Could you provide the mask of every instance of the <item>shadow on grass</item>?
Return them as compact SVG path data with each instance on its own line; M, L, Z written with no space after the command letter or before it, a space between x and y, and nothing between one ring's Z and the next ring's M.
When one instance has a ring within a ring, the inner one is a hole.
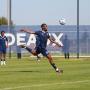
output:
M39 71L27 71L23 70L25 71L16 71L19 72L28 72L26 73L31 72L41 72Z
M15 73L16 72L21 73L19 72L26 73L40 73L40 71L35 71L31 70L33 71L30 70L26 71L28 70L24 71L26 70L21 70L19 71L0 71L0 72L4 73L2 72L7 73Z

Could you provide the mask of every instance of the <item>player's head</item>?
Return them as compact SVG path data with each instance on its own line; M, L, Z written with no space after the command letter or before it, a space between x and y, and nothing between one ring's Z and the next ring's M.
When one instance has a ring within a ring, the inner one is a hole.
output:
M41 26L41 27L43 31L47 31L48 29L47 24L43 23Z
M5 35L5 31L1 31L1 36L4 36Z

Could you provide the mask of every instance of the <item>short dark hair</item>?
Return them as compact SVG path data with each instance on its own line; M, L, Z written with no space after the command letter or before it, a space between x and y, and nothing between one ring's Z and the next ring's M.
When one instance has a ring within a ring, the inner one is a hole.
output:
M6 31L1 31L1 35L3 32L6 33L4 32Z
M45 24L46 26L48 25L44 23L40 25L42 26L40 27L43 27Z

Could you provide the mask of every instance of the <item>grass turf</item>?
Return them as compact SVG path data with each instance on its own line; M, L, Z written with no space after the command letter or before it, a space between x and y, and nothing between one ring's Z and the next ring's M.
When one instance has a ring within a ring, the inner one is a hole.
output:
M0 66L0 90L90 90L90 62L89 58L85 58L75 59L66 60L62 58L54 58L54 62L56 63L58 67L61 67L64 71L65 72L61 75L58 75L54 70L49 64L47 60L47 59L43 58L45 59L42 58L40 62L39 62L32 58L24 58L20 60L15 59L17 58L12 58L11 60L7 59L7 65L5 66Z

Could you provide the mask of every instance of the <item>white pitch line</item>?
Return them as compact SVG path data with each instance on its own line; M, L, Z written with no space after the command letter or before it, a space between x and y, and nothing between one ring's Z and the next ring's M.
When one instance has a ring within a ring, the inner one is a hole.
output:
M5 88L0 89L1 90L10 90L14 89L27 88L36 87L49 86L54 85L58 85L71 84L84 83L90 82L90 80L83 80L85 81L80 81L68 82L57 83L45 84L38 84L27 86L19 86L15 87Z

